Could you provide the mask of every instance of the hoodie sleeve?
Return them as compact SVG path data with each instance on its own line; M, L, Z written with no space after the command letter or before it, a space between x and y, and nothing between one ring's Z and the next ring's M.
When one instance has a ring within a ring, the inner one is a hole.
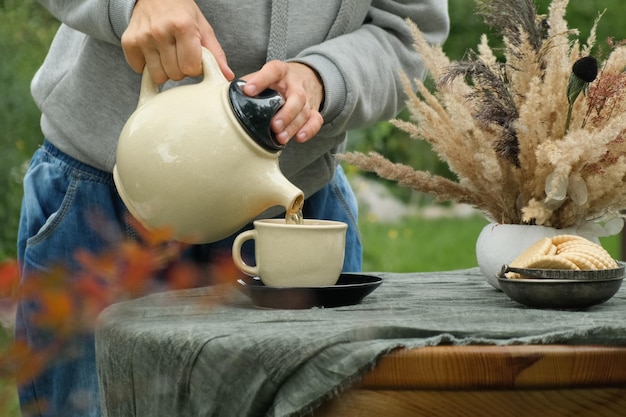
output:
M43 6L62 23L78 31L100 40L119 45L121 36L128 25L133 8L136 0L37 0Z
M346 130L365 127L380 121L395 117L403 107L406 99L399 76L402 71L412 79L425 77L426 72L419 55L413 47L413 37L405 19L409 18L416 23L428 41L434 44L442 44L447 37L449 29L448 0L374 0L366 19L360 27L353 31L336 37L302 51L294 60L309 65L319 73L325 85L325 100L322 112L325 122L320 134L326 136L334 135Z

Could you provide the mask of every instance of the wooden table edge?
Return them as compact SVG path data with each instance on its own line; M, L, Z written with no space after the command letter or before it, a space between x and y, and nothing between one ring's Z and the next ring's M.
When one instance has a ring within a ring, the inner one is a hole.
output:
M468 345L464 346L437 346L409 349L399 349L381 357L374 368L365 374L363 378L353 387L359 389L390 390L436 390L509 389L547 389L605 387L626 387L626 346L564 345Z

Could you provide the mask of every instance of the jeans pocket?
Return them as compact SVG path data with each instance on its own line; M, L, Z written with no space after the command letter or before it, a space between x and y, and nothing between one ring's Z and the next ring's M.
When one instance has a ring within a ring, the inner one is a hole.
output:
M23 208L26 212L26 228L28 232L26 238L26 247L32 247L38 245L50 237L63 221L71 207L79 184L79 179L65 172L60 175L50 175L50 169L41 168L35 178L31 177L25 185Z

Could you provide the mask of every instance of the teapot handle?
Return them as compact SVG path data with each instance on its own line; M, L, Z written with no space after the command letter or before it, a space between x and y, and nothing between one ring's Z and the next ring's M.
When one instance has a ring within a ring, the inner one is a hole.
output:
M211 52L202 46L203 83L223 83L228 81L222 73L216 60ZM159 88L158 84L154 82L146 64L143 71L139 98L137 107L140 107L159 93Z

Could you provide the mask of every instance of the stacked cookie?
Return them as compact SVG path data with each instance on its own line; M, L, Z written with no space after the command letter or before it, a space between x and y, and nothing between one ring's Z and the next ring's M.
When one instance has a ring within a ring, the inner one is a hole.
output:
M536 242L519 255L509 266L516 268L535 269L593 270L618 268L618 264L603 247L580 236L570 235L558 235L551 238L543 238ZM507 278L520 278L520 274L510 273Z

